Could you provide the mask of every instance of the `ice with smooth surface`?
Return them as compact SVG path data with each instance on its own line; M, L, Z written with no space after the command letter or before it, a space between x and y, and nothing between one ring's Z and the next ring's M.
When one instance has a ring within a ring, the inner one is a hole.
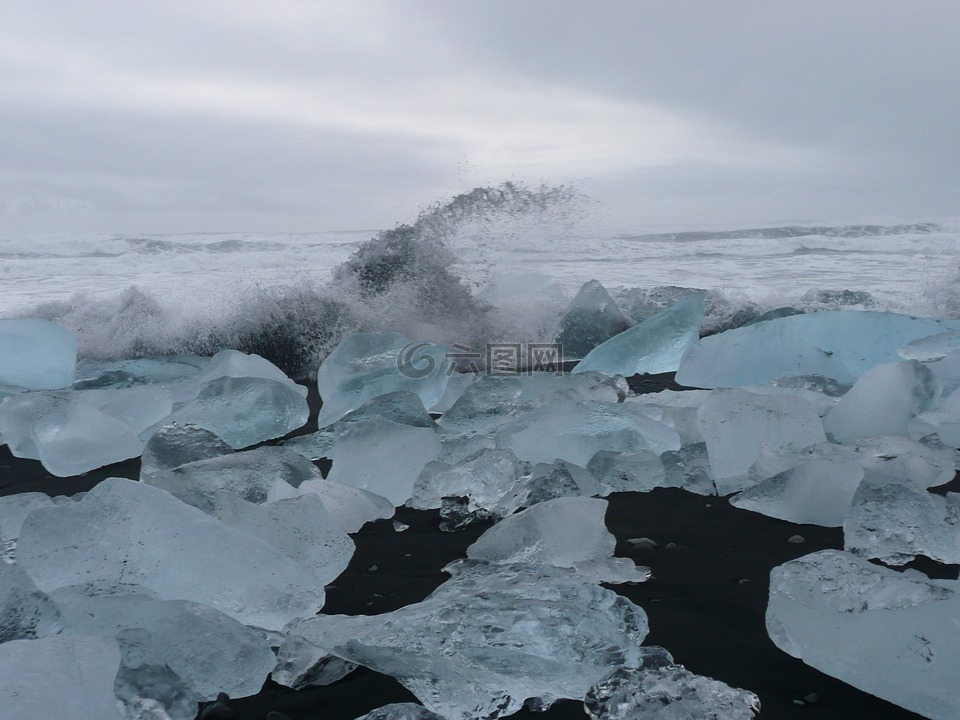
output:
M0 644L0 706L5 718L12 720L43 720L65 718L73 720L122 720L114 691L114 682L122 659L117 640L87 635L57 635L33 640L17 640Z
M668 451L659 455L666 475L666 487L681 487L690 492L697 494L710 496L718 494L712 477L706 442L684 444L678 451Z
M301 455L282 447L265 446L254 449L210 458L184 464L162 472L155 472L141 478L146 483L167 491L186 503L213 515L217 495L226 490L252 503L261 503L297 495L296 488L305 481L322 477L318 468Z
M355 720L446 720L443 717L415 703L394 703L374 710Z
M492 510L523 476L529 476L531 471L530 464L517 458L515 454L508 450L484 449L454 465L436 461L427 465L419 475L414 486L410 506L419 509L440 509L442 498L452 496L464 496L469 498L470 512L479 509Z
M861 484L853 498L853 505L843 524L845 550L861 557L878 560L891 565L900 565L910 562L919 554L944 563L960 563L960 495L951 492L944 497L933 494L910 482L898 482L883 478L870 477Z
M653 418L675 429L679 433L683 445L704 442L704 438L697 419L697 411L702 403L711 393L706 390L697 390L679 391L666 390L656 393L651 393L627 397L626 402L637 406Z
M884 435L862 438L854 445L858 461L867 472L896 479L904 480L908 479L916 485L926 488L939 486L952 480L960 463L956 451L937 442L926 439L922 442L899 436Z
M209 357L189 355L176 355L120 360L97 360L86 358L77 361L76 380L73 385L73 389L115 389L148 384L161 384L168 385L195 378L210 361Z
M399 390L405 390L417 394L428 410L443 397L447 384L450 365L449 351L443 346L425 342L415 342L397 333L357 333L344 339L322 363L318 372L318 387L323 403L318 420L321 427L336 421L351 410L358 408L372 398Z
M147 442L141 456L141 464L140 477L143 478L187 464L235 453L233 449L212 432L195 425L182 425L171 423L162 427L153 434Z
M292 623L286 631L341 657L397 678L430 710L452 720L472 720L478 717L494 718L509 715L519 710L527 698L536 698L541 707L561 698L582 699L591 686L607 675L612 667L638 667L648 626L645 612L629 600L563 569L539 565L492 566L462 560L450 568L455 575L421 602L378 616L315 616Z
M59 633L64 626L59 609L49 597L38 589L33 581L21 567L0 561L0 644L15 640L38 638Z
M613 557L617 539L607 530L604 520L608 504L606 500L578 497L563 497L542 502L502 520L488 530L466 550L467 558L499 564L523 563L548 565L572 569L597 582L641 582L649 578L649 568L636 568L630 560ZM631 580L625 580L624 565L627 573Z
M334 449L335 460L328 476L330 480L366 490L385 497L398 507L411 498L416 480L426 465L440 456L441 444L437 434L433 429L399 424L378 416L363 421L349 424L336 438Z
M294 618L318 611L324 602L323 583L304 571L302 567L264 542L228 526L158 488L126 479L110 478L95 486L78 502L34 510L24 522L17 547L17 561L44 592L83 584L91 595L123 591L130 586L141 586L161 599L185 599L209 605L247 624L277 630Z
M677 372L676 382L689 387L710 388L764 385L781 378L817 374L849 385L872 366L899 361L898 349L907 342L949 330L960 330L960 321L913 317L892 313L868 311L829 311L804 314L770 320L703 338L686 353Z
M960 661L960 627L955 619L960 616L960 582L945 580L931 581L921 575L895 572L838 550L823 550L783 564L771 572L766 624L769 636L780 649L823 672L864 691L934 720L951 720L960 716L960 696L957 692L957 668Z
M235 449L247 447L263 441L280 437L302 426L310 416L305 394L296 389L301 387L291 382L259 377L235 377L224 375L203 383L194 399L169 416L164 422L196 425L214 433Z
M760 700L753 692L731 687L722 682L692 673L683 666L675 663L669 652L657 646L644 647L643 666L636 670L618 669L591 688L584 701L584 709L592 720L752 720L760 710Z
M716 390L702 403L698 411L698 419L706 441L711 470L719 494L724 495L743 489L750 484L748 477L749 469L758 460L763 445L784 450L797 450L826 441L822 423L814 407L802 398L787 396L758 394L735 388Z
M898 354L905 360L932 361L940 360L953 351L960 349L960 331L951 330L911 341L901 346L898 350Z
M609 375L619 374L625 376L647 373L653 374L676 371L685 352L698 341L704 316L705 302L702 295L692 295L658 314L611 338L588 353L572 372L577 373L593 370L603 372Z
M555 341L561 345L563 357L567 359L582 358L599 345L630 328L631 324L600 282L591 279L582 286L570 304L560 321L560 329Z
M936 432L943 444L953 448L960 448L960 393L954 392L932 409L919 415L918 420L923 422Z
M0 497L0 541L12 541L18 539L23 522L34 509L53 506L56 502L44 493L34 492L4 496Z
M47 320L36 318L18 318L14 319L0 319L0 384L39 390L63 388L71 386L76 377L77 348L76 337L68 330Z
M737 507L799 524L811 524L829 527L840 527L850 509L856 490L865 476L861 466L853 460L811 460L764 480L732 497L729 502Z
M394 505L384 497L371 492L319 477L302 482L297 489L298 495L313 494L321 498L328 513L348 534L356 532L367 522L394 517L395 510Z
M862 437L878 435L908 435L908 422L917 415L931 408L939 397L941 388L932 372L923 364L915 360L880 364L867 370L824 418L823 423L826 431L836 442L851 443Z
M511 421L499 429L496 439L498 447L512 450L519 458L533 462L552 462L558 458L583 466L600 450L627 452L646 449L659 454L668 450L677 450L680 446L679 436L675 430L649 417L635 406L624 403L558 401L540 407Z
M629 452L616 452L600 450L587 462L587 469L603 487L603 495L615 492L647 492L656 487L678 486L669 484L672 478L668 479L663 462L658 454L649 450L640 450Z
M281 370L271 362L256 354L248 354L232 349L225 349L214 355L205 366L196 378L197 383L201 384L224 377L237 378L258 378L272 380L285 385L290 389L305 398L307 394L307 388L294 382Z
M960 350L955 350L947 354L943 359L925 363L939 380L943 388L942 397L947 397L953 395L960 386Z

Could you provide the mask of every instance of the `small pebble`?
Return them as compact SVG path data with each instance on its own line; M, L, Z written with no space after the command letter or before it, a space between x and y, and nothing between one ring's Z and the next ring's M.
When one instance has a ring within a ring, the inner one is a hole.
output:
M677 543L673 542L668 542L664 547L667 549L677 549L678 547Z
M816 692L805 695L803 699L805 703L810 704L814 704L818 702L820 698Z
M805 704L803 700L799 699L795 699L792 701L794 705L800 706L804 706Z
M402 532L408 529L410 526L394 519L393 523L393 527L396 532Z
M740 578L738 581L739 584L747 584L751 582L752 581L748 578Z
M712 504L708 503L704 505L706 506L704 507L711 508L712 506Z
M806 542L805 538L800 535L793 535L788 538L788 543L797 544L801 544Z
M628 539L628 543L638 550L652 550L659 547L657 542L647 537L636 538Z
M368 572L375 572L379 569L377 565L373 565L368 568Z

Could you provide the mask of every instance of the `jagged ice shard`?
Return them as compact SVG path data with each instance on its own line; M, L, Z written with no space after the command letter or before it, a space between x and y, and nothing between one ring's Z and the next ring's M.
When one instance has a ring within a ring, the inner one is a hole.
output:
M524 565L490 566L462 560L450 568L456 574L423 601L380 616L315 616L289 624L287 632L338 656L397 678L430 710L452 720L501 717L517 711L529 697L543 706L561 698L582 699L592 685L618 667L638 667L648 627L645 612L627 599L593 583L584 581L571 571L544 566Z
M919 574L906 574L883 568L838 550L824 550L781 565L771 572L766 624L770 637L780 649L819 670L881 698L935 720L955 720L960 714L960 695L957 691L957 669L960 665L960 582L947 580L930 580Z
M631 324L600 282L592 279L582 286L561 319L559 332L556 339L562 347L563 357L567 359L583 358L595 348L611 338L630 328Z
M867 370L877 364L895 362L901 359L897 351L902 345L916 339L951 330L960 330L960 321L914 317L892 313L867 311L835 311L804 314L770 320L703 338L686 353L677 372L676 382L691 387L710 388L764 385L780 378L805 375L817 375L833 379L841 383L852 383Z
M676 371L685 352L698 341L706 303L701 295L693 295L599 345L583 358L572 372L598 371L611 375L619 374L625 376L647 373L651 374Z
M69 387L75 381L77 356L77 344L74 335L68 330L47 320L35 318L18 318L14 319L0 319L0 386L4 385L43 390Z

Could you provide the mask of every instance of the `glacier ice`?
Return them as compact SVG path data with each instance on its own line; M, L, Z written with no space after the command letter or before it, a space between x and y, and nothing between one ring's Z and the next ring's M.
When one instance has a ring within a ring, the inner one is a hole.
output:
M844 522L844 549L860 557L879 560L890 565L901 565L911 561L919 554L944 563L960 563L960 494L949 493L944 497L932 494L914 483L870 476L856 490L851 509Z
M45 593L41 592L23 569L16 565L0 562L0 644L15 640L38 638L59 633L64 626L60 611L56 605Z
M908 422L915 416L932 407L939 397L940 387L931 371L917 360L895 363L885 363L874 366L861 375L851 389L823 419L824 429L836 442L853 443L860 437L879 435L908 435Z
M583 285L568 307L560 322L560 327L556 340L562 347L562 352L565 359L581 359L597 346L628 329L632 325L600 282L592 279Z
M758 458L763 445L786 450L798 450L826 440L822 423L813 406L801 398L791 396L759 394L736 388L716 390L702 403L698 411L698 419L706 441L711 470L719 494L725 495L749 486L748 471Z
M22 525L28 514L37 508L53 506L56 502L44 493L30 492L4 496L0 497L0 541L15 541L19 536Z
M490 528L466 550L469 559L501 564L522 563L544 565L571 569L597 582L640 582L649 578L648 568L636 568L631 560L613 557L617 539L606 529L604 520L608 504L606 500L578 497L563 497L545 501L505 518Z
M614 592L584 580L571 571L547 566L515 564L494 566L462 560L449 568L455 575L421 602L378 616L314 616L289 624L287 632L338 656L397 678L430 710L452 720L471 720L477 717L495 718L515 713L529 697L544 707L561 698L583 698L589 688L617 667L637 667L642 650L640 644L649 630L644 610Z
M722 682L692 673L674 661L669 652L658 646L644 647L643 666L635 670L618 669L592 687L584 699L584 709L591 720L752 720L760 710L760 700L753 692L730 687Z
M307 397L307 388L294 382L281 370L271 362L256 354L248 354L232 349L225 349L212 356L196 377L196 382L200 385L210 381L226 377L235 378L257 378L271 380L284 384L290 389L303 397Z
M710 388L764 385L781 378L804 375L819 375L844 383L852 383L867 370L877 364L899 361L898 348L907 342L941 332L960 329L960 321L913 317L891 313L868 311L827 311L779 318L703 338L686 353L677 372L676 382L689 387Z
M283 447L265 446L254 449L191 462L163 471L155 471L140 477L143 482L165 490L183 501L209 514L213 514L217 495L225 489L250 502L261 503L286 497L295 497L300 483L322 477L319 469L304 457Z
M661 454L660 459L663 465L666 478L665 487L681 487L696 494L705 495L717 495L717 490L711 472L706 442L684 444L678 451L668 451Z
M148 440L141 455L140 477L143 478L190 463L230 454L235 451L212 432L195 425L182 425L171 423L158 429Z
M297 488L298 495L313 494L321 498L324 506L332 518L348 533L357 532L365 523L381 519L393 518L395 511L394 505L384 497L368 491L319 477L303 481Z
M811 666L871 694L934 720L948 720L960 716L960 697L956 690L957 667L960 662L960 626L955 622L960 613L960 582L947 580L933 581L921 575L901 573L883 568L844 552L826 549L783 564L771 572L766 624L769 636L780 649Z
M904 344L898 350L899 356L906 360L931 361L941 360L953 351L960 349L960 331L953 330L943 332L917 339Z
M694 390L680 391L664 390L660 392L633 396L626 399L627 404L633 404L653 418L675 429L679 434L683 444L703 443L704 438L697 419L697 412L701 404L711 393L706 390Z
M529 476L531 471L530 464L517 458L515 454L508 450L484 449L453 465L437 461L432 462L423 468L414 485L410 505L418 509L435 509L441 507L442 498L452 496L464 496L469 498L469 512L481 509L491 511L524 475Z
M676 371L685 352L698 341L706 303L701 295L692 295L669 308L611 338L589 352L572 372L598 371L611 375L619 374L625 376L647 373L653 374Z
M379 415L349 425L336 436L334 447L335 460L328 476L328 480L363 489L385 497L398 507L411 498L416 480L426 465L438 458L441 448L440 441L434 429L397 424Z
M258 693L275 663L275 657L263 634L208 606L181 600L159 600L145 593L91 597L74 587L54 592L54 596L69 632L117 639L121 653L121 665L115 681L115 691L129 717L169 717L175 720L194 720L199 702L213 700L219 692L241 697Z
M56 635L39 639L11 641L0 645L0 705L5 717L15 720L66 718L73 720L122 720L114 691L114 684L121 661L121 654L116 640L86 635Z
M955 392L947 397L936 406L920 414L917 419L923 423L929 429L935 431L943 444L953 448L960 448L960 393Z
M47 320L36 318L18 318L14 319L0 319L0 384L40 390L70 387L75 380L77 357L77 346L75 337L69 330Z
M606 495L612 492L645 492L657 487L669 487L668 480L663 462L658 454L649 450L640 450L629 452L616 452L600 450L587 462L587 468L603 488L602 494Z
M324 602L323 583L305 571L300 565L260 540L228 526L158 488L126 479L110 478L93 487L80 501L32 511L24 521L17 547L17 563L27 571L41 590L48 593L67 586L82 585L93 595L117 592L138 584L161 599L185 599L209 605L247 624L277 630L294 618L318 610Z
M600 493L601 488L586 470L564 461L558 461L552 464L541 463L533 466L528 474L522 474L516 481L513 487L497 501L491 511L492 517L503 518L523 507L529 507L548 500L563 497L593 496Z
M812 524L829 527L840 527L849 511L856 491L864 477L864 471L858 463L851 460L810 460L762 481L732 497L729 502L737 507L799 524Z
M395 703L378 708L355 720L446 720L443 717L427 709L421 705L413 703Z
M323 403L318 420L321 427L332 423L376 396L399 390L406 390L417 394L428 410L443 397L447 385L450 360L446 347L424 342L415 343L399 333L359 333L346 337L322 363L318 371L318 387Z
M75 379L73 390L96 389L119 389L137 385L156 384L170 385L195 378L210 361L209 357L186 355L174 355L122 360L97 360L89 358L78 359Z
M559 400L539 407L514 419L500 428L496 437L498 447L512 450L519 458L533 462L552 462L558 458L583 466L600 450L624 452L646 449L659 454L665 451L680 449L680 439L675 430L649 417L634 405L599 402L579 402L568 400Z

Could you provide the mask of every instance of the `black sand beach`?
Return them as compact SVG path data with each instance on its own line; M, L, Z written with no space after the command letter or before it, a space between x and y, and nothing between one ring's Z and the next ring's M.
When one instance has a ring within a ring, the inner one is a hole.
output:
M761 718L897 720L920 717L832 679L779 651L768 638L764 626L770 569L791 559L825 548L842 548L842 530L787 523L732 507L725 499L700 496L676 489L659 489L649 493L621 493L610 496L606 523L618 540L617 553L652 569L653 577L646 584L610 586L639 605L648 613L651 631L645 643L661 645L690 670L757 693L762 701ZM373 614L389 611L421 600L447 578L439 569L463 554L490 523L477 523L456 534L439 531L439 513L400 508L395 518L410 527L403 532L395 532L392 520L370 523L354 536L357 548L349 568L328 588L325 614ZM273 709L296 719L350 720L385 704L416 699L391 678L361 668L331 686L294 692L268 681L259 695L232 701L237 719L262 720ZM108 476L138 477L138 459L102 468L79 478L52 478L38 462L13 458L5 446L0 449L0 495L37 491L53 495L83 492ZM581 702L563 701L545 713L521 712L513 717L536 717L544 719L585 718ZM670 376L633 378L633 388L650 392L673 384ZM626 540L644 536L657 541L657 549L639 551ZM958 567L929 564L925 571L956 578ZM319 402L312 388L313 419L297 435L313 429ZM804 543L787 542L792 535L802 535Z

